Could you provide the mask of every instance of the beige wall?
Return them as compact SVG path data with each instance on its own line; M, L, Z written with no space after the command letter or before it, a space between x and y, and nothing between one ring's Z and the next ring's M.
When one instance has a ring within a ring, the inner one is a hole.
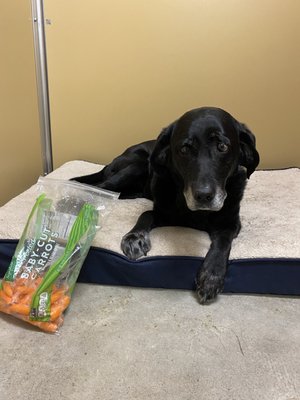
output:
M256 135L261 157L260 167L267 168L300 165L299 141L300 111L300 1L296 0L109 0L45 0L46 17L51 19L51 25L47 25L47 38L54 154L55 167L70 159L83 159L105 163L127 146L136 142L156 137L160 129L189 109L204 105L212 105L224 108L240 120L247 123Z
M0 132L1 136L0 155L0 205L21 192L35 182L37 178L42 172L37 107L33 47L31 21L30 0L1 0L0 5L0 54L1 58L0 67Z

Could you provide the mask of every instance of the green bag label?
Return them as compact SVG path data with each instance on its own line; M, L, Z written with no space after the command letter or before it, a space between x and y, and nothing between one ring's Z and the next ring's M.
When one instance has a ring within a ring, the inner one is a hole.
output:
M43 291L38 297L38 302L37 307L32 307L30 311L30 318L34 320L44 321L48 321L50 317L51 301L51 292Z

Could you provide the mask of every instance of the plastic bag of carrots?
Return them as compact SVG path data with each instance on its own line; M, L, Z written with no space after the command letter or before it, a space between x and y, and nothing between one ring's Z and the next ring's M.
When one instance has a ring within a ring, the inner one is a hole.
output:
M39 178L38 183L39 195L28 218L27 222L8 269L0 285L0 311L14 316L40 328L47 332L57 333L64 320L64 313L70 303L72 294L82 265L85 259L95 235L100 226L100 220L109 207L110 201L118 198L118 194L69 181L54 180L49 178Z

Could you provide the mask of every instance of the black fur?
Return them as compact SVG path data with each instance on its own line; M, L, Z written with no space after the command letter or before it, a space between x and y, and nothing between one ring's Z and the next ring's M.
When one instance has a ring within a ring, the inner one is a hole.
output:
M259 162L259 156L255 146L255 137L245 125L240 123L225 111L217 108L206 107L189 111L162 131L157 139L132 146L115 159L100 172L87 176L74 178L78 181L114 191L121 192L120 198L131 198L144 197L153 200L153 210L142 213L133 229L123 237L121 247L125 255L134 260L146 254L151 249L150 232L154 227L165 226L184 226L207 231L212 241L210 248L196 277L196 290L201 304L215 298L223 287L232 240L238 235L240 228L239 208L247 178L253 173Z

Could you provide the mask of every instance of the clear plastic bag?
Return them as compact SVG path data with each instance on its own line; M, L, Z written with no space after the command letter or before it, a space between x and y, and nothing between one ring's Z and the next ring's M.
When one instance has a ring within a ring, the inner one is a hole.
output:
M109 209L109 203L118 197L119 194L69 181L56 180L40 177L37 185L40 193L31 212L8 269L0 285L0 311L11 314L36 326L47 332L57 332L64 320L64 312L70 304L72 294L82 265L97 231L101 226L101 219Z

